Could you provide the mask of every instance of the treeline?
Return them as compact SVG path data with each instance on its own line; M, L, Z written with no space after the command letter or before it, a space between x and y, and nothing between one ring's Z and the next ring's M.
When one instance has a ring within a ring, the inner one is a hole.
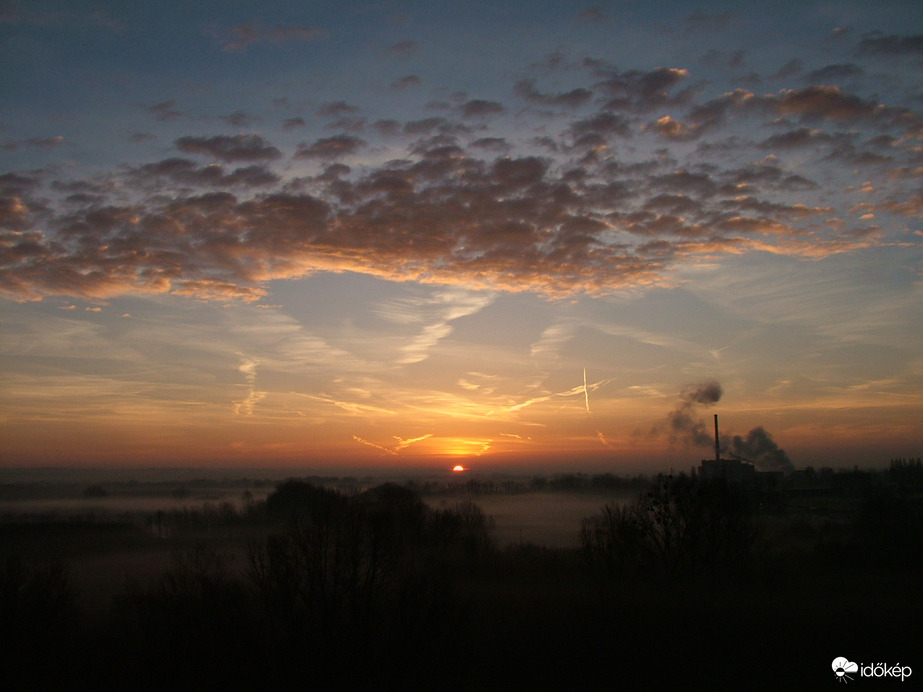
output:
M388 483L351 496L296 479L282 483L268 498L239 511L228 505L173 513L157 513L149 525L165 534L195 536L204 528L240 526L263 529L246 544L245 565L208 541L181 541L170 568L155 578L138 577L115 601L113 612L92 632L81 632L73 584L61 563L46 565L9 556L0 572L0 614L3 652L15 652L3 670L5 686L21 679L28 690L75 676L90 689L258 688L363 688L381 677L412 683L418 676L432 674L429 662L440 657L432 648L455 628L459 613L453 591L453 580L494 548L491 536L492 523L476 504L466 501L442 508L429 508L413 490ZM105 646L87 653L82 647L92 641L105 641Z
M919 458L911 459L898 458L890 460L889 475L891 480L895 483L905 485L923 486L923 459Z
M155 535L159 521L164 536L149 541L178 547L168 570L134 579L114 600L112 610L95 619L81 615L72 579L63 564L44 564L10 556L0 570L0 613L5 689L263 689L612 689L672 689L694 671L698 683L713 687L779 685L778 671L789 665L785 680L811 680L829 664L829 647L862 648L867 633L893 657L904 656L902 633L920 625L917 578L923 565L923 509L918 498L892 487L873 487L848 523L824 524L766 515L753 494L725 481L681 474L655 477L628 503L607 505L581 523L579 549L553 550L534 545L495 546L490 517L468 499L432 507L411 487L389 483L350 493L301 480L284 481L263 501L153 516L149 527ZM765 671L766 650L756 642L784 642L790 654Z
M621 476L610 473L592 474L570 473L547 476L534 476L530 478L488 477L469 478L463 481L451 480L409 481L407 486L425 495L464 494L476 495L515 494L533 492L607 492L636 491L650 483L650 477L640 474L632 476Z

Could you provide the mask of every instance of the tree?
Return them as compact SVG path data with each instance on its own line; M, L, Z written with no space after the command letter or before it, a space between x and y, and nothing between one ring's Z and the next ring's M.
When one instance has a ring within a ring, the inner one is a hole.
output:
M609 574L657 574L688 577L739 569L747 564L753 556L759 535L751 504L744 493L721 478L697 479L682 474L677 477L659 476L646 494L633 504L604 507L601 513L584 520L581 530L581 541L585 555L592 566Z

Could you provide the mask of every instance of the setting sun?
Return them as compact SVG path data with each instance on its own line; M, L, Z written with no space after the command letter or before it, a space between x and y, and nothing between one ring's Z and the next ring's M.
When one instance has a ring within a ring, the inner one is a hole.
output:
M454 472L462 472L467 471L465 467L461 465L455 465L452 470Z

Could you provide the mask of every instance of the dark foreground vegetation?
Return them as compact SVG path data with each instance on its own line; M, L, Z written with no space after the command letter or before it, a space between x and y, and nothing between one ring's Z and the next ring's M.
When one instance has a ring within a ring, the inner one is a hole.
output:
M532 543L495 546L491 518L469 499L426 504L416 488L390 483L348 492L297 479L282 483L262 501L151 514L143 525L126 521L8 521L0 525L0 653L2 689L508 689L669 689L690 684L704 689L793 688L833 684L832 658L908 665L923 677L920 576L923 565L923 510L915 474L896 477L836 496L827 513L810 512L825 494L771 492L683 475L657 478L639 489L631 502L602 506L579 527L579 549L553 549ZM76 584L104 584L95 593L81 593Z

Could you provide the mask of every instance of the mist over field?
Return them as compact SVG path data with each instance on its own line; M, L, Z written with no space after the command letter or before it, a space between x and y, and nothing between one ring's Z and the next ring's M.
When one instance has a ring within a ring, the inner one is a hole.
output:
M44 468L20 470L0 470L0 521L23 517L41 517L47 520L90 519L96 521L127 519L138 521L157 512L179 512L226 505L236 511L242 511L248 504L264 500L279 481L291 475L289 470L270 471L265 478L239 478L227 471L150 469L133 471ZM486 485L473 476L461 480L443 475L382 474L376 477L310 477L328 486L354 493L383 482L409 482L412 487L435 487L439 492L424 494L424 501L434 507L444 507L462 497L471 497L494 522L494 537L500 547L518 543L532 543L553 548L577 548L582 520L608 503L618 504L637 497L639 489L584 488L581 492L549 491L543 477L501 475L498 480L489 476Z
M669 689L688 679L691 670L707 685L774 689L791 678L830 684L832 656L875 654L915 665L923 612L917 593L923 558L923 467L918 459L895 459L887 471L812 469L740 478L708 477L708 461L691 473L631 477L576 473L545 476L459 472L358 477L240 478L231 473L78 471L50 469L0 472L0 646L14 664L4 672L4 689L69 688L197 689L344 687L476 689L606 688ZM790 654L754 682L751 671L765 659L764 641L786 641Z

